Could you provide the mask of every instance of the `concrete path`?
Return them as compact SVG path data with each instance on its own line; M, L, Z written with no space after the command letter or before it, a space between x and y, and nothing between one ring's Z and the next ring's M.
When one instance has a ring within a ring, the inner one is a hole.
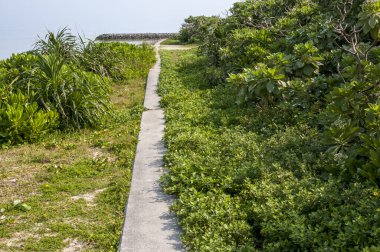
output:
M125 212L126 212L122 235L120 240L119 251L138 252L151 252L149 251L159 252L184 251L180 238L181 231L178 225L175 215L169 211L169 207L172 203L173 197L164 194L159 184L159 180L163 172L163 157L165 150L163 139L165 123L164 113L159 104L160 98L157 93L158 83L160 71L160 58L158 50L160 41L155 46L158 61L150 71L148 78L147 83L144 105L147 111L143 112L141 123L141 129L138 142L133 170L132 183L130 192Z

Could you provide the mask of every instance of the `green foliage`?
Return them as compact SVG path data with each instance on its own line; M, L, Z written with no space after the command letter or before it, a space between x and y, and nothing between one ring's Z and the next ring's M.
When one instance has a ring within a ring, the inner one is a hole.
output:
M184 23L181 28L180 32L178 36L179 40L183 43L198 43L202 41L204 34L207 34L209 29L219 22L220 18L216 16L209 17L203 16L191 16L187 18L186 18Z
M245 69L243 74L234 75L230 75L229 82L238 85L240 91L239 93L238 104L242 104L243 102L247 101L256 97L260 99L266 103L273 103L276 97L280 96L280 92L281 86L285 86L285 82L281 81L286 77L278 70L273 68L269 68L264 64L260 64L254 69Z
M124 81L128 79L140 78L146 76L151 66L156 60L155 53L152 47L149 44L135 45L118 42L100 43L90 42L83 48L83 56L81 59L81 65L85 67L88 70L111 78L115 81Z
M293 70L295 76L301 77L305 76L306 77L310 77L314 74L319 74L319 67L323 64L320 62L324 59L318 55L318 49L310 42L308 42L304 44L299 44L295 45L294 50L294 55L290 63L293 65L292 71Z
M42 107L48 110L53 110L58 112L60 119L61 128L68 128L73 127L78 128L97 125L108 112L109 108L109 102L110 86L104 79L94 74L85 71L81 69L78 62L82 55L79 49L79 44L74 36L65 28L56 33L49 32L44 39L39 39L36 44L36 51L35 49L36 60L33 68L30 72L28 78L18 80L21 90L26 91L33 90L34 95L31 95L31 100L36 101Z
M90 41L86 42L82 38L78 39L70 33L66 27L55 33L49 31L45 37L40 39L35 43L35 51L21 54L15 54L8 59L0 61L0 94L2 114L2 127L0 131L2 138L1 143L18 143L35 140L46 131L57 128L62 129L76 129L86 127L96 127L102 124L105 118L111 112L110 97L111 90L110 81L123 81L145 77L155 60L155 53L152 47L146 44L138 46L121 43L97 43ZM18 98L14 98L16 94Z
M239 105L250 104L256 106L267 106L287 111L286 116L298 118L287 120L293 123L307 123L313 127L317 127L320 133L316 140L324 144L326 152L340 160L333 170L347 182L359 175L380 186L374 158L377 154L376 140L378 128L369 128L367 124L367 112L370 107L379 102L379 87L378 82L380 71L378 36L380 24L379 11L379 1L361 1L285 0L258 1L248 0L234 4L230 11L230 15L220 20L217 26L211 24L208 29L200 28L196 31L202 39L200 53L209 59L210 69L220 69L219 76L229 76L226 81L238 88L237 101Z
M327 96L329 103L326 109L321 115L324 122L327 127L323 135L323 138L328 147L327 151L339 157L341 166L336 166L343 170L346 179L350 179L357 174L361 175L369 180L376 185L380 186L379 168L377 159L379 152L378 138L379 136L379 116L378 107L379 98L378 94L379 90L378 86L368 82L357 82L355 81L350 83L334 88L328 96Z
M57 55L53 54L51 55L38 55L35 71L32 75L31 79L35 84L32 88L35 94L32 99L37 101L43 107L49 110L54 110L58 112L60 116L61 127L64 128L74 127L79 128L86 126L95 126L102 120L103 116L107 114L110 107L109 102L110 86L104 79L92 73L84 71L72 65L68 65Z
M31 71L34 67L37 60L36 56L30 53L22 53L20 54L13 54L10 58L0 61L0 87L6 86L12 90L17 89L17 80L21 79L25 79L29 76Z
M67 28L64 28L60 30L55 34L49 30L45 36L45 39L41 38L35 43L35 50L41 55L54 55L60 58L65 62L75 60L79 55L79 46L76 37L69 32L71 31Z
M184 242L191 251L377 251L379 245L380 127L380 88L379 84L380 68L379 52L380 2L371 0L348 1L344 0L248 0L235 3L227 16L208 28L202 28L192 32L201 38L199 54L204 57L197 70L184 67L168 72L169 80L162 77L163 103L166 107L168 121L167 140L169 152L166 158L169 173L164 180L167 191L178 194L179 199L173 208L177 213L184 230ZM226 76L227 83L219 80L219 86L203 77L218 68L218 76ZM175 55L191 66L200 59ZM168 67L175 67L171 59L167 57ZM232 217L226 225L227 215Z
M380 3L379 1L367 0L363 5L362 10L358 15L359 21L357 26L362 27L364 35L370 33L371 37L375 40L379 40L380 38Z
M178 195L178 199L172 208L177 214L183 230L183 241L188 251L334 251L338 250L361 251L375 251L379 246L379 236L380 228L378 175L379 139L379 103L373 100L378 92L371 83L356 82L339 85L342 80L339 75L329 76L313 73L313 76L295 77L284 53L279 53L265 59L263 69L247 69L241 74L235 74L231 85L210 86L204 77L208 70L204 68L207 58L195 56L194 52L165 52L163 56L163 65L160 86L162 102L166 112L167 125L165 139L168 151L165 157L166 168L170 171L162 178L165 191ZM235 99L239 92L234 85L246 85L245 77L255 79L250 85L263 85L273 82L277 85L276 76L286 75L288 80L276 102L235 105ZM251 72L260 70L256 76ZM276 67L283 70L273 71Z
M194 240L192 250L197 251L234 251L243 244L248 244L252 242L252 238L248 236L251 228L245 220L247 212L241 211L242 205L239 201L241 199L229 195L217 190L204 193L192 189L183 192L178 200L171 208L177 212L182 224L186 229L186 241ZM229 244L225 244L226 239L230 241ZM190 204L185 202L191 202Z
M25 142L25 141L30 142L39 138L57 125L58 116L56 112L39 109L37 103L29 103L28 99L20 91L16 93L7 93L7 97L3 97L0 101L0 144L15 144Z
M303 44L298 44L294 46L294 55L286 55L282 53L274 53L262 59L274 68L269 68L265 63L257 63L254 69L244 69L244 72L240 74L231 74L227 81L239 86L240 90L237 101L239 105L252 99L257 98L267 103L274 104L274 101L279 98L282 93L281 90L283 90L287 87L287 83L284 81L288 81L293 77L311 77L316 74L318 74L319 66L322 65L321 61L323 58L316 54L319 50L310 43Z
M235 29L233 33L226 42L226 46L220 49L221 53L221 61L224 66L228 69L232 71L238 71L245 67L250 66L258 62L262 62L262 61L269 53L266 47L269 44L273 42L270 31L266 30L262 30L249 28Z

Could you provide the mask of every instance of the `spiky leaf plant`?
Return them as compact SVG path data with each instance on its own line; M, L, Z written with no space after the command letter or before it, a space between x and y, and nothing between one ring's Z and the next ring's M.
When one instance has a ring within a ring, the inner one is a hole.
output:
M37 58L35 66L32 72L30 80L34 84L32 88L35 94L33 98L36 101L43 107L48 110L55 110L59 113L60 121L61 128L81 128L87 126L91 127L98 125L103 116L109 113L109 101L110 87L108 82L100 76L86 71L80 68L79 61L82 56L80 44L66 27L55 34L49 31L44 39L39 39L35 45L35 54Z

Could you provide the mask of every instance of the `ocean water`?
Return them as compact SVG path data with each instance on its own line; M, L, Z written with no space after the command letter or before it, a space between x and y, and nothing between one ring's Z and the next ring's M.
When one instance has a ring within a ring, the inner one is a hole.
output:
M16 53L31 50L39 35L43 37L47 30L56 31L65 27L70 28L73 33L92 39L101 34L106 33L133 33L156 32L177 32L182 24L184 19L190 15L225 15L227 10L238 0L193 0L189 1L179 0L90 0L67 0L63 1L35 0L0 0L0 60L9 57L12 53Z

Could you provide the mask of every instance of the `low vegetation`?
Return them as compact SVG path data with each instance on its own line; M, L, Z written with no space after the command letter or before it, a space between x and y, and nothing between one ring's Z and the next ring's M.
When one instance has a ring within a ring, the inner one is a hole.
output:
M175 37L171 38L169 38L161 42L161 45L178 45L185 44L183 43L178 39Z
M318 140L319 134L317 127L311 127L303 121L285 127L289 120L288 115L275 108L252 106L240 107L236 105L237 89L229 85L220 85L212 88L204 78L207 59L198 56L193 52L164 52L160 88L167 119L166 141L168 150L165 159L166 166L169 170L163 181L166 192L178 195L178 199L172 208L177 214L184 232L183 240L189 251L284 251L301 250L331 251L349 249L354 250L375 251L379 250L380 214L380 190L369 181L361 178L346 181L332 172L338 164L334 156L325 151L325 146Z
M9 59L0 62L1 115L0 136L2 147L0 153L0 251L113 251L117 250L123 219L123 212L130 185L131 171L138 134L147 73L155 60L155 54L152 47L146 45L138 46L119 43L109 43L77 42L66 30L57 34L49 33L47 37L39 42L35 52L14 55Z
M169 152L166 156L166 166L170 170L163 180L166 191L177 195L178 199L172 209L177 213L184 232L183 240L190 251L376 251L380 249L379 189L380 183L380 100L379 72L380 66L379 23L380 1L267 0L245 0L234 4L226 18L212 17L191 17L186 19L181 31L183 42L195 41L199 43L198 55L193 52L164 53L160 89L168 120L166 139Z

